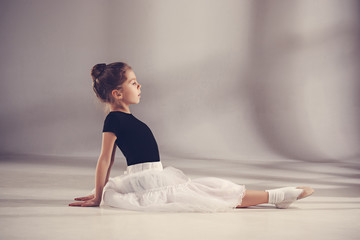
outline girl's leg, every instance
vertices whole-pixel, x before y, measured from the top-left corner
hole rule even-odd
[[[268,203],[269,199],[269,193],[264,191],[246,190],[245,191],[245,196],[243,197],[241,205],[238,205],[237,208],[252,206],[265,203]]]
[[[313,194],[315,190],[310,187],[306,186],[300,187],[287,187],[263,191],[245,190],[245,194],[242,201],[241,205],[235,206],[238,208],[252,206],[265,203],[269,203],[274,204],[278,208],[288,208],[291,203],[295,201],[309,196]]]

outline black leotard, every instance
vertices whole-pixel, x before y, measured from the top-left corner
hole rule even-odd
[[[158,146],[153,134],[150,129],[146,124],[139,120],[130,113],[126,113],[121,111],[112,111],[105,117],[103,128],[103,132],[113,132],[117,138],[115,142],[116,144],[122,152],[126,159],[128,166],[140,163],[149,162],[155,162],[160,161]]]

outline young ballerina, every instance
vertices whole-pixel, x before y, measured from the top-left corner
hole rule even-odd
[[[110,111],[104,120],[101,151],[97,164],[95,176],[95,187],[89,196],[75,198],[78,202],[71,203],[69,206],[93,207],[98,206],[108,206],[131,210],[156,211],[171,211],[214,212],[231,211],[235,208],[247,207],[267,203],[274,204],[276,208],[287,208],[295,201],[311,195],[315,191],[310,187],[286,187],[262,191],[247,190],[244,185],[239,185],[224,179],[213,177],[206,177],[191,179],[180,170],[171,166],[163,168],[159,155],[157,143],[149,127],[133,115],[130,110],[130,104],[138,104],[140,100],[141,86],[138,82],[134,72],[128,64],[121,62],[117,62],[109,64],[96,64],[90,72],[93,79],[93,89],[97,97],[109,107]],[[113,178],[109,177],[111,168],[115,158],[116,146],[121,150],[127,161],[127,167],[124,174]]]

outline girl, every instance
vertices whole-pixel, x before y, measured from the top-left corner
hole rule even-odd
[[[262,191],[246,190],[244,185],[239,185],[224,179],[212,177],[206,177],[194,179],[190,179],[180,170],[173,167],[163,168],[159,155],[157,143],[149,127],[133,115],[130,110],[130,105],[140,103],[141,88],[132,69],[128,64],[121,62],[116,62],[107,65],[103,63],[95,65],[92,69],[91,74],[93,81],[93,89],[97,97],[109,107],[110,111],[104,120],[101,152],[97,163],[95,181],[95,187],[89,196],[76,198],[77,202],[69,204],[69,206],[96,207],[104,205],[131,210],[156,211],[188,211],[209,212],[230,211],[235,208],[247,207],[265,203],[272,203],[278,208],[288,208],[290,204],[297,200],[311,195],[315,191],[309,187],[287,187]],[[112,178],[109,178],[111,168],[114,162],[116,146],[120,149],[126,158],[127,168],[123,175]]]

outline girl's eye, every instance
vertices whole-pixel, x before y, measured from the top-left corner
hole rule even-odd
[[[136,82],[134,82],[133,85],[136,85]]]

